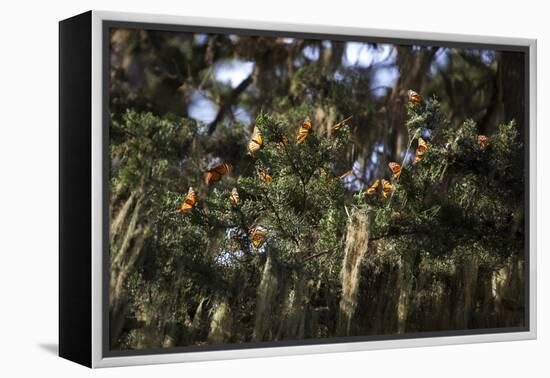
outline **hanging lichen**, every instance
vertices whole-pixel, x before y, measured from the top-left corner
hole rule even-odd
[[[231,335],[231,331],[232,319],[231,311],[229,305],[224,301],[219,301],[214,305],[212,309],[212,313],[210,325],[210,329],[208,337],[208,341],[213,344],[218,344],[223,343],[227,341]]]
[[[271,328],[272,330],[272,321],[274,302],[278,287],[278,281],[274,269],[272,256],[268,255],[264,267],[260,283],[257,292],[255,323],[252,339],[255,341],[262,341],[272,339]]]
[[[350,326],[357,304],[357,299],[359,284],[361,273],[361,263],[368,249],[369,235],[369,225],[367,213],[360,211],[355,211],[349,219],[346,234],[344,245],[344,257],[340,274],[341,278],[342,292],[339,306],[340,310],[339,321],[339,333],[347,335],[350,333]]]
[[[406,258],[401,258],[398,265],[398,279],[397,288],[398,292],[397,315],[397,332],[402,334],[406,332],[407,321],[409,312],[409,308],[413,277],[411,267]]]
[[[306,310],[307,305],[306,300],[308,292],[307,283],[302,275],[299,275],[292,280],[291,288],[288,292],[283,307],[283,319],[278,334],[278,339],[300,339],[304,337],[305,332]]]

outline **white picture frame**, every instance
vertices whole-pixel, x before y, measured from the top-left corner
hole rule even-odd
[[[530,39],[436,33],[431,33],[308,24],[270,23],[256,21],[115,12],[91,11],[91,162],[91,268],[91,353],[89,366],[94,368],[166,363],[187,362],[337,352],[359,351],[396,348],[402,348],[537,339],[536,263],[537,255],[537,152],[536,148],[537,120],[536,98],[537,94],[537,40]],[[132,355],[109,356],[104,349],[104,331],[105,327],[104,306],[104,218],[103,178],[104,140],[103,130],[104,114],[103,62],[105,49],[104,23],[110,21],[163,25],[178,25],[307,33],[411,40],[518,46],[528,48],[529,64],[528,71],[529,93],[528,109],[529,131],[529,193],[528,282],[529,286],[528,309],[528,330],[520,332],[487,333],[431,337],[402,338],[386,340],[260,348],[233,349],[195,352],[178,352]]]

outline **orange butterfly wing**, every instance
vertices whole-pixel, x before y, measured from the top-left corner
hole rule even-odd
[[[231,165],[227,163],[225,163],[213,169],[216,173],[217,173],[222,176],[228,173],[231,169]]]
[[[312,124],[310,118],[306,118],[300,128],[296,137],[297,144],[299,144],[303,142],[308,136],[311,131],[312,127]]]
[[[253,245],[256,249],[260,248],[261,246],[264,242],[267,234],[266,232],[256,227],[251,232],[251,241]]]
[[[181,207],[175,211],[184,213],[189,211],[193,209],[193,208],[196,204],[198,199],[196,194],[193,188],[189,187],[188,193],[186,198]]]
[[[408,90],[407,93],[409,102],[411,102],[415,104],[420,104],[422,101],[422,96],[420,95],[416,92],[412,90]]]
[[[481,150],[483,150],[489,145],[490,141],[489,137],[488,137],[484,135],[479,135],[478,138],[478,143]]]
[[[240,202],[240,197],[236,187],[234,187],[231,192],[230,199],[231,203],[235,206],[238,206]]]
[[[366,193],[367,195],[371,195],[375,194],[376,191],[380,184],[380,180],[377,179],[367,191]]]
[[[312,124],[310,119],[309,117],[305,119],[302,125],[302,129],[303,128],[307,130],[311,130],[312,128]]]
[[[259,174],[259,178],[263,181],[268,182],[272,182],[273,178],[274,177],[270,174],[266,172],[260,172]]]
[[[215,182],[220,180],[222,176],[213,171],[209,171],[205,173],[205,182],[207,185],[211,182]]]
[[[224,163],[210,170],[208,170],[205,174],[205,182],[207,185],[211,182],[216,182],[220,180],[221,180],[221,178],[231,170],[231,165],[227,163]]]
[[[248,144],[248,154],[251,156],[263,146],[264,141],[263,136],[257,127],[255,125],[254,130],[251,139]]]
[[[428,146],[426,142],[420,137],[418,139],[418,146],[416,152],[414,163],[416,163],[420,162],[423,158],[424,155],[428,149]]]
[[[382,179],[382,193],[384,197],[384,198],[388,198],[388,197],[391,193],[393,189],[393,185],[388,181],[384,179]]]
[[[399,176],[401,172],[401,166],[399,163],[393,162],[391,162],[388,164],[392,172],[392,177],[393,179],[397,179]]]

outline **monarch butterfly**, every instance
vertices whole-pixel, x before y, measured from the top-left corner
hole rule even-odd
[[[250,230],[250,235],[251,241],[253,245],[256,249],[260,248],[264,242],[267,235],[266,231],[265,231],[258,227],[255,227]]]
[[[420,104],[422,101],[422,96],[420,95],[416,92],[412,90],[408,90],[407,93],[409,102],[411,102],[415,104]]]
[[[384,198],[388,198],[388,197],[391,193],[393,189],[393,185],[388,181],[384,179],[382,179],[382,194]]]
[[[193,187],[189,187],[187,196],[185,200],[182,204],[181,207],[176,210],[176,212],[179,212],[183,213],[191,211],[196,204],[198,199]]]
[[[304,121],[298,132],[297,136],[296,137],[297,144],[303,143],[310,133],[312,128],[312,124],[310,119],[309,117],[304,120]]]
[[[380,184],[380,180],[378,178],[367,191],[366,193],[367,195],[371,195],[375,194]]]
[[[260,179],[261,180],[265,182],[272,182],[273,178],[273,176],[269,173],[264,171],[260,171],[258,174]]]
[[[420,137],[418,139],[418,146],[416,152],[414,163],[417,163],[421,161],[422,160],[425,153],[428,149],[428,146],[426,142]]]
[[[367,191],[366,194],[370,196],[375,194],[380,186],[380,184],[382,185],[382,189],[381,193],[385,199],[386,198],[391,194],[391,193],[393,189],[393,185],[388,181],[384,179],[377,179],[373,184]]]
[[[227,163],[223,163],[223,164],[217,166],[209,170],[205,173],[205,182],[207,185],[211,182],[215,182],[221,180],[222,176],[226,174],[231,171],[232,166],[231,165]]]
[[[263,136],[257,126],[255,126],[252,135],[251,139],[248,144],[248,155],[251,156],[260,149],[263,145],[264,141]]]
[[[236,207],[240,204],[240,197],[236,187],[234,187],[231,192],[230,196],[230,200],[232,204]]]
[[[331,131],[335,131],[339,130],[342,126],[344,126],[347,121],[353,117],[351,116],[348,117],[341,121],[331,127]]]
[[[488,137],[484,135],[479,135],[478,138],[478,142],[480,149],[480,150],[484,150],[488,145],[490,141],[489,137]]]
[[[401,165],[398,163],[394,162],[390,162],[388,165],[392,172],[392,177],[394,180],[398,178],[400,176],[401,170]]]

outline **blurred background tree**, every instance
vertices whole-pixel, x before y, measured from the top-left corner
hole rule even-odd
[[[150,348],[230,342],[259,341],[523,325],[523,173],[524,65],[522,53],[489,50],[220,34],[180,33],[127,29],[112,30],[110,98],[111,123],[110,330],[112,348]],[[403,162],[403,176],[395,185],[391,201],[366,196],[364,191],[379,177],[391,179],[388,162]],[[415,173],[411,174],[417,130],[428,142],[431,150]],[[204,172],[224,162],[232,163],[232,171],[215,185],[204,184]],[[262,131],[266,146],[250,157],[245,150],[255,124]],[[191,185],[200,201],[190,214],[175,213]],[[436,93],[439,102],[427,101],[417,108],[407,105],[407,89],[414,88],[427,98]],[[293,137],[306,117],[311,117],[313,128],[305,143],[296,146]],[[252,244],[251,228],[267,233],[259,249]],[[237,187],[243,203],[235,208],[229,200],[231,187]],[[479,133],[490,136],[491,146],[481,152],[477,139]],[[330,128],[351,115],[345,126],[337,132]],[[258,172],[270,173],[271,183],[259,179]],[[337,177],[351,169],[351,173],[341,180]]]

